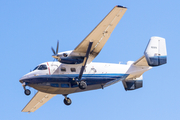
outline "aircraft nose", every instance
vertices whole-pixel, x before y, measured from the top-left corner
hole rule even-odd
[[[19,82],[21,83],[25,82],[23,81],[28,77],[25,75],[19,79]]]
[[[26,81],[30,76],[29,77],[29,73],[27,74],[26,74],[19,79],[19,82],[22,83]]]
[[[19,82],[22,83],[30,82],[31,81],[31,77],[26,75],[25,75],[19,79]]]
[[[23,83],[23,80],[21,79],[18,81],[21,83]]]

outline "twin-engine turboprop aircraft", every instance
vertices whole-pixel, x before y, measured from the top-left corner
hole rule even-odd
[[[96,27],[75,49],[71,51],[67,51],[58,53],[59,42],[57,45],[56,51],[52,48],[53,54],[54,52],[53,58],[58,60],[55,62],[45,62],[39,65],[31,72],[25,75],[19,80],[22,84],[26,95],[30,95],[30,90],[26,89],[26,85],[32,87],[38,91],[36,94],[21,112],[33,112],[40,107],[54,96],[61,93],[64,97],[64,102],[67,106],[71,104],[71,99],[67,97],[68,94],[103,88],[118,82],[122,80],[125,90],[134,90],[142,87],[142,74],[150,69],[155,66],[166,64],[167,58],[166,46],[165,39],[160,37],[151,37],[143,56],[135,62],[131,61],[128,61],[127,64],[120,64],[100,63],[92,62],[93,60],[99,53],[109,38],[112,32],[128,8],[121,6],[115,6],[110,12]]]

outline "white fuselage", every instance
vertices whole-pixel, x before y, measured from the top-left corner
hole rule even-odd
[[[47,69],[39,70],[37,69],[23,76],[20,80],[21,83],[26,83],[27,85],[32,87],[40,91],[53,94],[69,94],[71,93],[84,91],[96,89],[103,88],[112,84],[117,83],[115,82],[131,79],[132,80],[138,79],[142,79],[141,75],[146,71],[152,68],[151,67],[135,66],[134,66],[132,61],[130,61],[126,63],[128,64],[122,64],[102,63],[93,62],[91,63],[86,65],[86,69],[84,71],[82,78],[83,80],[84,78],[87,83],[88,87],[84,90],[80,90],[78,86],[73,84],[73,79],[78,77],[81,68],[81,64],[77,64],[73,65],[69,64],[62,64],[59,62],[46,62],[39,65],[39,66],[43,65],[47,65]]]

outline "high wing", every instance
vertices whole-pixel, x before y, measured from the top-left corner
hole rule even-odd
[[[126,12],[127,8],[122,6],[115,6],[110,12],[91,32],[77,47],[73,50],[73,53],[77,53],[81,54],[82,53],[86,53],[89,42],[93,42],[93,44],[91,48],[90,57],[89,55],[88,63],[90,63],[99,53],[109,38],[112,32],[124,14]]]
[[[53,97],[57,95],[55,94],[50,94],[38,91],[36,94],[31,100],[24,108],[22,111],[23,112],[30,112],[28,113],[33,112],[35,111],[49,100]]]

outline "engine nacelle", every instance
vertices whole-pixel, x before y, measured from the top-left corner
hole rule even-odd
[[[65,64],[81,64],[83,62],[84,58],[85,57],[67,57],[65,58],[66,57],[60,59],[62,60],[58,61]]]
[[[65,52],[61,52],[52,56],[52,57],[56,59],[60,62],[66,64],[79,64],[83,63],[84,59],[85,53],[78,53],[71,51],[63,51]]]

